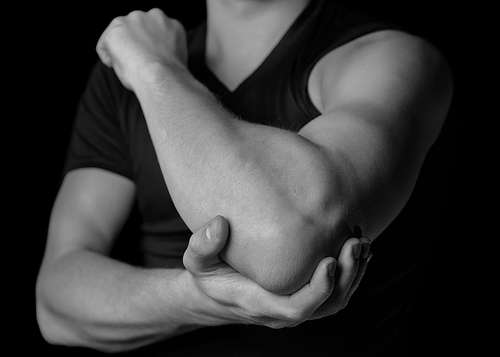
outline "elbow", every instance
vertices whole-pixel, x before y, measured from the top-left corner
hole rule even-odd
[[[62,329],[58,327],[50,313],[48,309],[44,305],[44,304],[37,301],[36,306],[36,316],[39,330],[44,340],[48,343],[52,345],[68,345],[62,335],[61,331]]]
[[[229,223],[231,228],[230,239],[221,254],[222,259],[238,271],[254,281],[270,292],[283,295],[292,294],[309,282],[318,264],[323,258],[331,256],[336,258],[344,242],[352,233],[346,223],[341,201],[335,195],[337,191],[330,172],[324,162],[313,155],[300,160],[309,164],[294,167],[295,173],[282,177],[279,185],[268,185],[279,189],[269,191],[265,196],[261,195],[257,203],[261,209],[248,224],[248,215],[231,219]]]
[[[67,338],[63,333],[64,329],[61,327],[57,321],[57,319],[43,300],[43,297],[40,296],[40,289],[37,284],[36,303],[36,317],[40,333],[44,340],[48,343],[52,345],[69,345]],[[66,333],[67,336],[67,330]]]
[[[352,234],[351,228],[335,212],[327,211],[322,207],[317,206],[307,214],[302,213],[291,215],[279,223],[264,240],[267,244],[261,251],[253,266],[251,278],[265,289],[275,294],[288,295],[297,291],[309,282],[318,264],[323,258],[331,256],[337,258],[343,244]]]
[[[59,313],[56,310],[53,306],[54,304],[53,297],[50,293],[50,287],[43,273],[39,275],[36,287],[36,317],[39,330],[42,337],[48,344],[52,345],[72,347],[83,347],[101,350],[98,346],[93,345],[89,340],[85,338],[83,332],[73,323],[71,323]],[[103,350],[103,352],[113,352]]]
[[[41,276],[39,276],[36,286],[36,317],[40,333],[46,342],[52,345],[64,345],[68,346],[72,345],[76,345],[74,338],[70,336],[69,329],[65,328],[55,312],[51,309],[49,301],[50,297],[47,293],[47,288]]]
[[[47,343],[55,345],[58,344],[58,339],[54,332],[51,320],[49,316],[50,314],[44,302],[44,292],[41,274],[40,272],[37,279],[35,290],[36,302],[36,317],[39,330],[43,338]]]

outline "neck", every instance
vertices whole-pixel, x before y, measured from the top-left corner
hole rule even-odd
[[[215,72],[221,72],[221,68],[228,68],[237,63],[240,69],[244,72],[256,67],[276,45],[295,20],[308,4],[310,0],[207,0],[207,24],[206,57],[207,65]]]

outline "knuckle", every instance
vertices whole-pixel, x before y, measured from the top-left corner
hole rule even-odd
[[[156,16],[163,16],[164,14],[162,10],[156,7],[151,9],[147,12],[150,14]]]
[[[136,18],[142,15],[143,13],[144,12],[139,10],[136,10],[132,11],[126,16],[132,18]]]
[[[114,18],[113,19],[110,23],[110,27],[120,25],[122,24],[125,18],[123,16],[119,16]]]

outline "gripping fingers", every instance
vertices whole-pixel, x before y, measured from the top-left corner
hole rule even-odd
[[[346,295],[354,281],[359,267],[359,258],[363,252],[362,251],[362,242],[357,238],[349,238],[344,244],[339,255],[338,263],[339,267],[338,289],[337,290],[341,296],[340,301]]]
[[[355,238],[349,238],[342,247],[337,264],[337,273],[334,290],[326,302],[316,310],[311,319],[315,319],[334,314],[343,309],[347,304],[350,297],[357,287],[361,279],[358,275],[362,266],[360,262],[365,254],[369,254],[364,250],[370,247],[367,244],[364,248],[362,243],[369,243],[361,239]]]
[[[318,265],[309,283],[302,289],[300,291],[304,290],[305,293],[311,295],[310,303],[317,303],[319,302],[318,306],[322,303],[329,297],[332,292],[334,288],[335,282],[335,273],[337,265],[337,260],[332,257],[327,257],[322,260]]]
[[[345,299],[345,304],[346,306],[352,295],[356,290],[360,283],[365,273],[368,261],[374,255],[370,251],[371,241],[366,237],[359,238],[362,245],[361,253],[358,262],[358,268],[356,276],[347,293]]]
[[[351,238],[347,240],[342,248],[339,258],[340,275],[339,282],[340,293],[339,300],[343,302],[342,308],[346,306],[350,298],[359,285],[366,269],[366,265],[367,259],[370,253],[370,249],[371,241],[366,237],[362,237],[360,238]]]
[[[329,298],[335,286],[335,274],[337,266],[337,260],[332,257],[328,257],[321,260],[313,274],[309,283],[290,296],[290,302],[292,307],[297,310],[302,312],[302,316],[298,316],[297,320],[303,320],[297,322],[299,323],[308,318],[313,314],[315,310]]]

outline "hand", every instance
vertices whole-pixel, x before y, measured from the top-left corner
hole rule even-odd
[[[330,256],[320,261],[309,283],[291,295],[275,295],[265,290],[252,280],[242,275],[220,259],[219,254],[226,242],[229,228],[228,223],[223,217],[217,216],[206,226],[194,233],[184,254],[183,261],[198,290],[213,303],[211,312],[205,312],[211,321],[217,321],[221,324],[226,323],[237,323],[262,325],[274,328],[279,328],[295,326],[309,319],[324,317],[335,313],[344,308],[359,284],[366,268],[366,259],[368,255],[369,245],[367,239],[349,238],[343,246],[338,261]],[[366,258],[355,259],[353,253],[359,248],[359,255]],[[356,248],[356,243],[364,243]]]
[[[328,298],[313,314],[310,319],[311,320],[333,315],[346,307],[351,297],[358,287],[365,273],[369,261],[373,255],[370,251],[371,242],[366,236],[358,238],[349,238],[343,245],[339,254],[336,281],[336,285],[332,293]]]
[[[133,83],[137,75],[138,70],[151,63],[160,63],[164,65],[186,66],[187,58],[187,48],[185,31],[182,25],[174,19],[169,18],[159,9],[153,9],[148,12],[135,11],[124,17],[118,17],[113,20],[100,37],[96,49],[101,61],[106,65],[113,68],[123,85],[129,89],[133,89]]]

